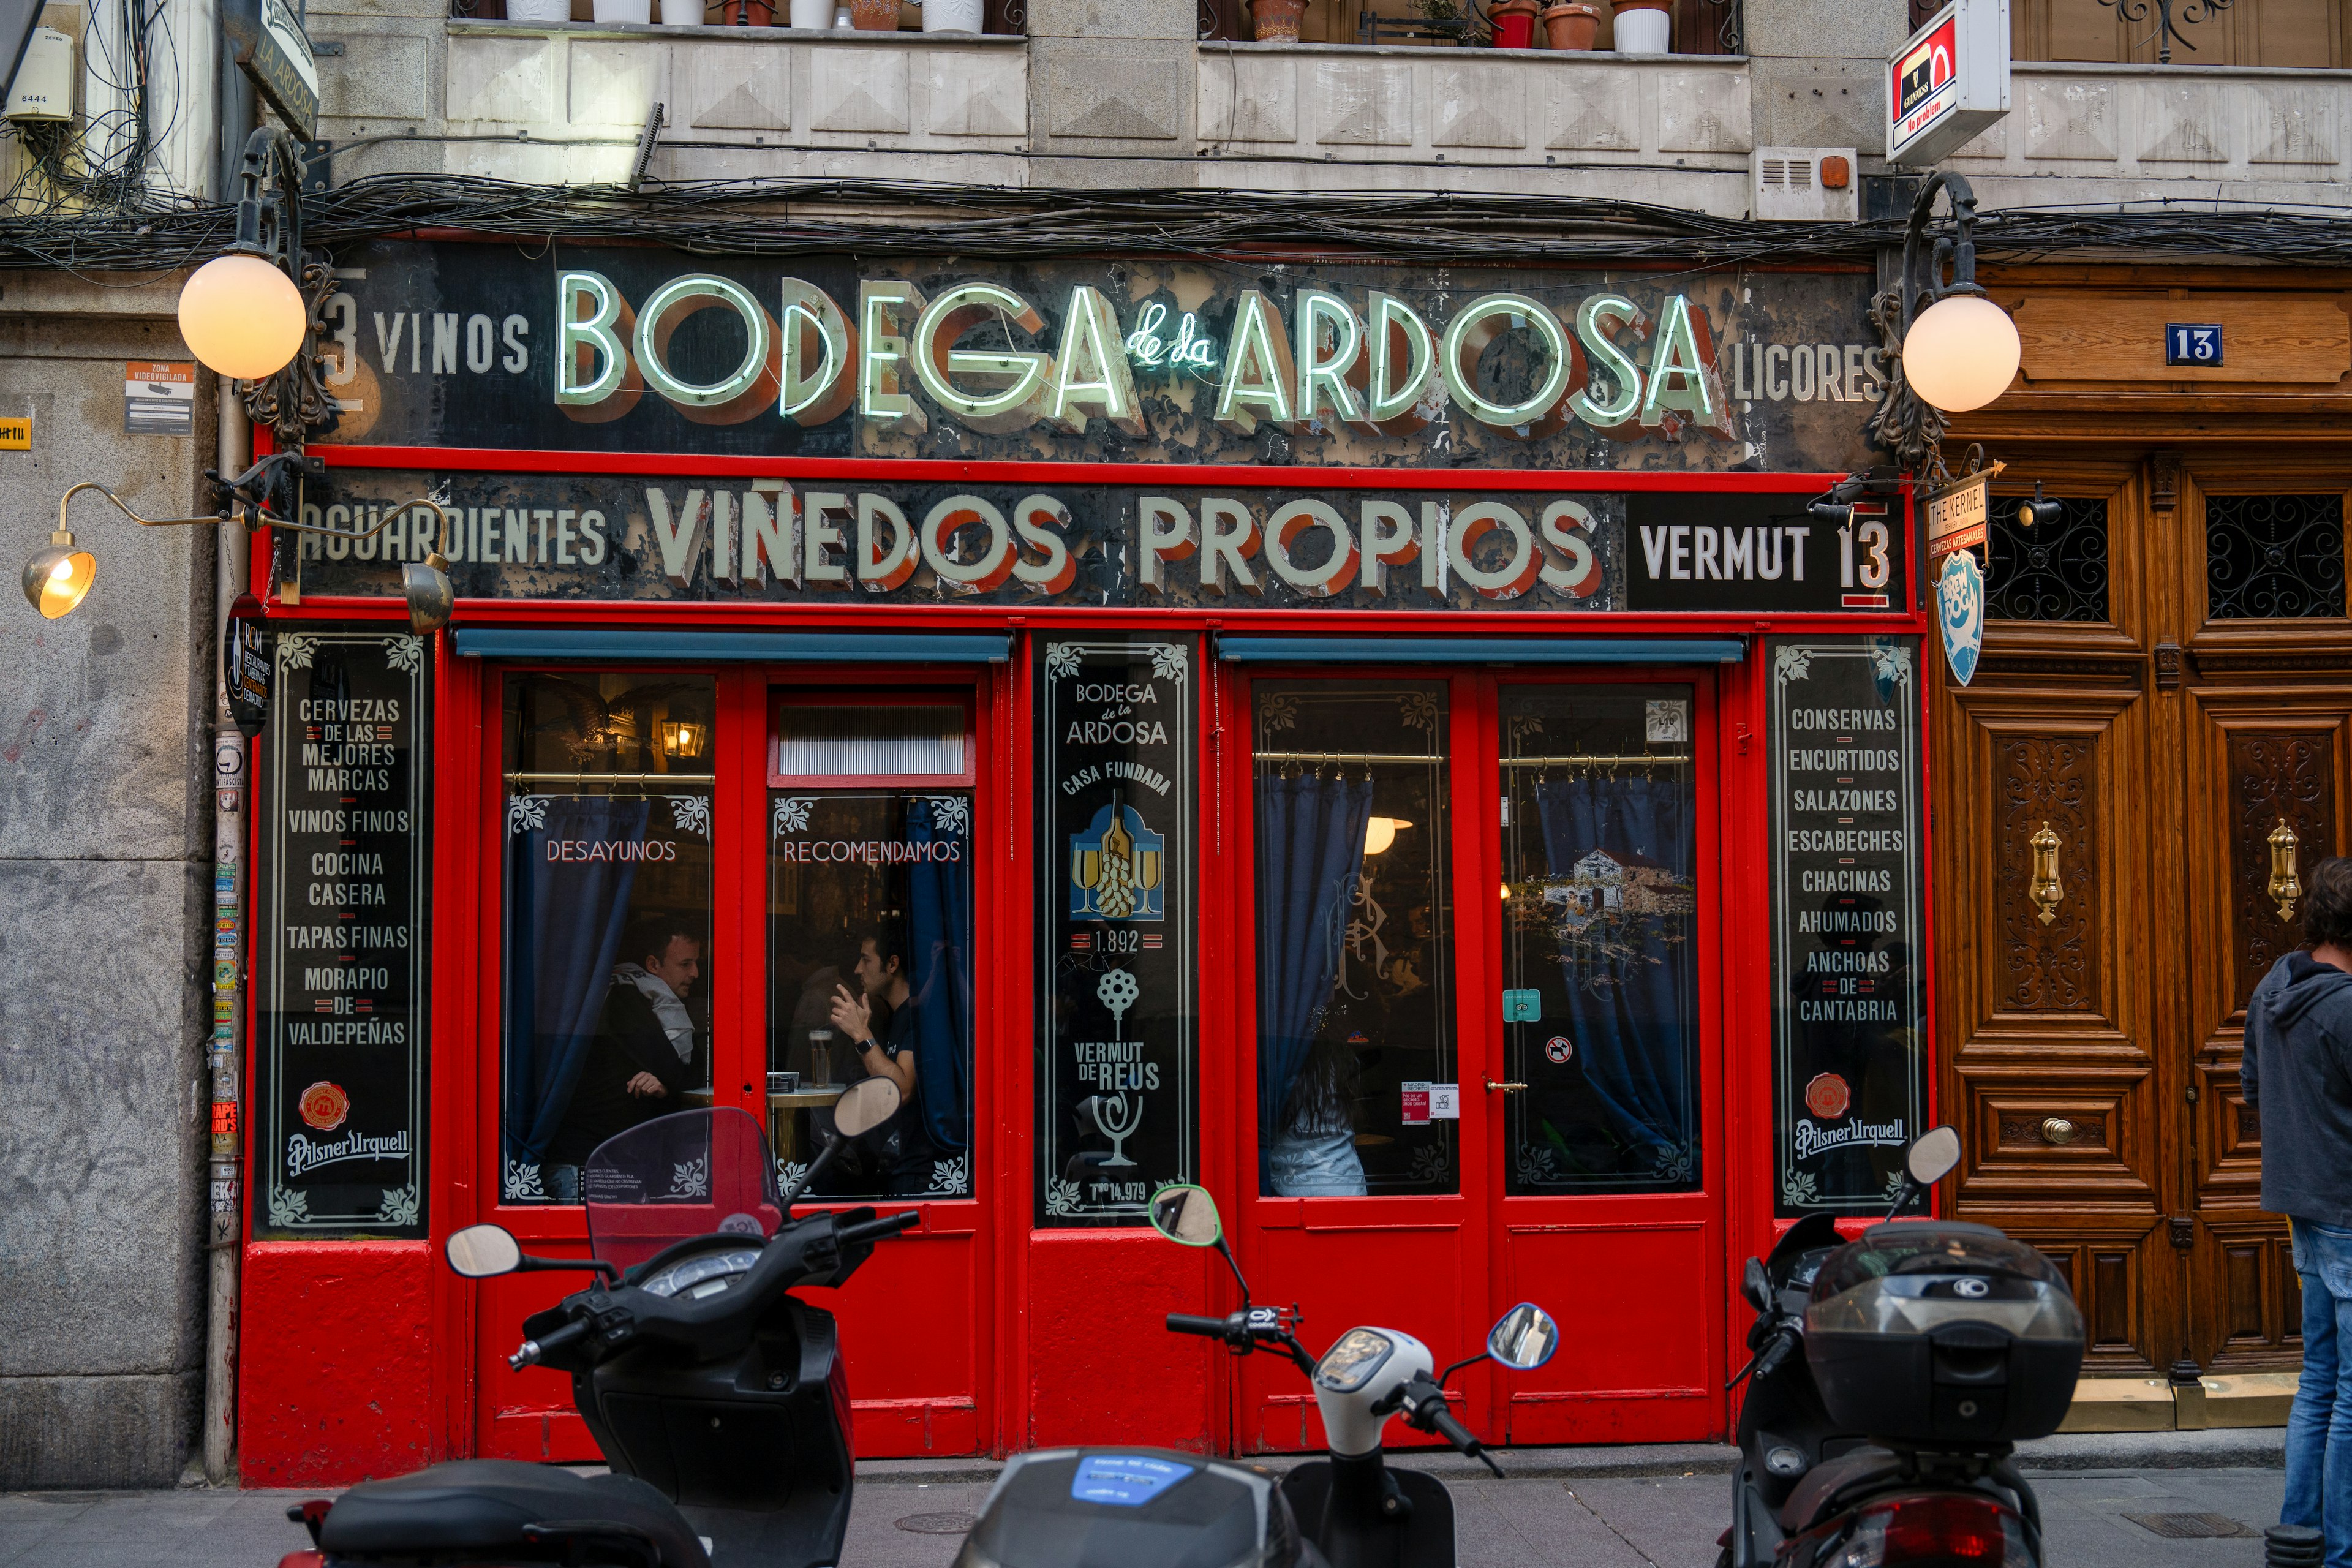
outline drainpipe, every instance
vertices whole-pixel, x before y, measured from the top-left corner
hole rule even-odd
[[[249,797],[248,745],[229,712],[220,648],[230,622],[229,609],[248,581],[248,539],[240,522],[233,520],[220,524],[215,551],[215,605],[211,676],[215,687],[214,777],[213,1016],[208,1058],[211,1094],[206,1224],[207,1335],[204,1363],[203,1467],[208,1484],[231,1483],[236,1471],[236,1358],[242,1229],[241,1163],[245,1128],[241,1092],[246,913],[250,879],[246,874],[246,805]],[[218,46],[220,130],[215,200],[235,202],[244,142],[256,118],[253,93],[224,37]],[[242,472],[251,461],[250,426],[236,382],[219,380],[216,469],[226,476]]]

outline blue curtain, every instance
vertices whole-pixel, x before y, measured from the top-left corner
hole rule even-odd
[[[1607,942],[1592,939],[1601,928],[1561,934],[1561,954],[1570,1027],[1589,1083],[1617,1121],[1616,1131],[1628,1145],[1677,1147],[1696,1138],[1686,1079],[1688,921],[1681,915],[1627,911],[1607,922]],[[1606,776],[1540,783],[1536,791],[1550,877],[1567,880],[1577,862],[1597,849],[1612,857],[1633,879],[1654,868],[1667,873],[1678,891],[1687,892],[1694,872],[1685,787],[1681,782]]]
[[[1258,1049],[1261,1137],[1269,1140],[1279,1131],[1281,1115],[1321,1024],[1336,980],[1354,889],[1360,876],[1373,789],[1370,781],[1322,780],[1310,773],[1289,779],[1262,774],[1257,782]]]
[[[538,797],[546,809],[541,826],[510,828],[508,838],[507,1008],[502,1079],[503,1123],[507,1158],[530,1166],[539,1163],[562,1121],[598,1024],[626,920],[636,862],[620,859],[550,859],[550,844],[633,845],[643,841],[651,802],[641,799]]]
[[[913,949],[910,1003],[917,1008],[917,1092],[923,1125],[932,1145],[945,1155],[962,1152],[969,1146],[970,1047],[972,1036],[971,848],[965,833],[940,826],[938,804],[927,802],[908,813],[907,837],[910,844],[962,843],[956,860],[921,859],[911,867],[908,936]]]

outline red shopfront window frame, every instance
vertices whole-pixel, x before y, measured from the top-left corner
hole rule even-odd
[[[766,742],[768,787],[817,789],[869,789],[904,786],[951,788],[974,788],[979,773],[979,745],[975,723],[976,705],[971,689],[941,685],[926,673],[920,685],[895,688],[866,686],[847,689],[837,676],[813,677],[800,672],[778,673],[772,670]],[[785,707],[956,708],[961,718],[962,763],[956,773],[799,773],[784,771],[781,763],[781,712]],[[820,693],[803,689],[821,682],[826,689]]]

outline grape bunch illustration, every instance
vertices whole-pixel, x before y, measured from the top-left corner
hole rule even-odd
[[[1117,920],[1129,918],[1134,913],[1136,903],[1135,878],[1131,863],[1124,855],[1104,855],[1097,893],[1098,906],[1107,918]]]
[[[1111,1012],[1114,1019],[1114,1039],[1118,1038],[1123,1028],[1123,1016],[1139,996],[1139,984],[1132,973],[1123,969],[1113,969],[1104,975],[1095,987],[1097,999]]]

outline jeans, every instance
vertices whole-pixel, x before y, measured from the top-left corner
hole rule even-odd
[[[1367,1194],[1366,1177],[1355,1149],[1353,1131],[1344,1130],[1321,1134],[1281,1135],[1269,1140],[1263,1149],[1262,1193],[1276,1196],[1361,1196]]]
[[[2326,1568],[2352,1568],[2352,1363],[2345,1353],[2352,1344],[2352,1231],[2294,1218],[2291,1223],[2294,1263],[2303,1289],[2303,1369],[2288,1421],[2285,1441],[2285,1488],[2281,1523],[2322,1528],[2326,1542]]]

